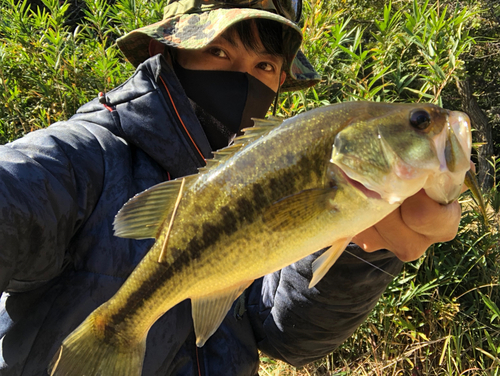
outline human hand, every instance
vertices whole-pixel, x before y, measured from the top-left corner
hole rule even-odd
[[[367,252],[372,252],[382,249],[388,249],[404,262],[416,260],[424,254],[428,247],[435,243],[452,240],[456,235],[461,216],[461,208],[459,202],[455,201],[447,205],[441,205],[427,196],[425,192],[422,190],[404,201],[401,206],[378,223],[355,236],[352,241]],[[461,192],[463,192],[468,188],[464,185]],[[471,169],[475,170],[474,166],[471,161]]]

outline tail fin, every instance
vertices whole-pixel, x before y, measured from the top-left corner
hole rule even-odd
[[[142,372],[142,367],[145,351],[145,339],[138,343],[132,343],[117,345],[116,340],[112,341],[97,337],[93,326],[94,322],[91,315],[76,329],[65,339],[50,363],[48,371],[50,376],[114,376],[118,375],[123,376],[140,376]]]

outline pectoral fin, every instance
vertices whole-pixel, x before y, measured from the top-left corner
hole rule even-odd
[[[284,198],[272,204],[264,213],[263,217],[264,223],[270,227],[274,231],[292,230],[297,226],[315,217],[326,210],[331,206],[330,202],[335,196],[336,188],[323,188],[321,189],[315,189],[305,190],[293,195]]]
[[[313,262],[312,265],[313,276],[310,282],[309,287],[310,288],[314,287],[324,276],[337,260],[342,253],[350,242],[352,238],[342,238],[332,244],[332,246]]]
[[[202,347],[211,335],[215,332],[222,322],[227,313],[236,299],[253,281],[245,281],[240,284],[221,291],[200,297],[192,298],[192,315],[194,324],[194,328],[196,336],[196,343],[198,347]]]
[[[190,183],[196,179],[196,175],[192,175],[181,179],[165,182],[154,186],[130,199],[122,208],[118,213],[113,223],[115,236],[126,238],[142,239],[149,238],[156,238],[164,222],[170,218],[179,195],[180,188],[186,183]]]

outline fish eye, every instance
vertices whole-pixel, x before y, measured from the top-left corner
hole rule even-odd
[[[410,119],[409,120],[412,127],[419,130],[424,130],[429,127],[431,120],[430,114],[426,111],[421,109],[413,111],[410,115]]]

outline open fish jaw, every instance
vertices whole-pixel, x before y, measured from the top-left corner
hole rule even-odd
[[[437,153],[440,162],[439,169],[431,173],[424,186],[424,189],[427,195],[436,201],[443,204],[447,204],[457,199],[460,194],[466,172],[470,169],[470,161],[472,141],[471,133],[470,120],[466,114],[458,111],[454,111],[449,113],[449,121],[447,126],[434,140]]]

